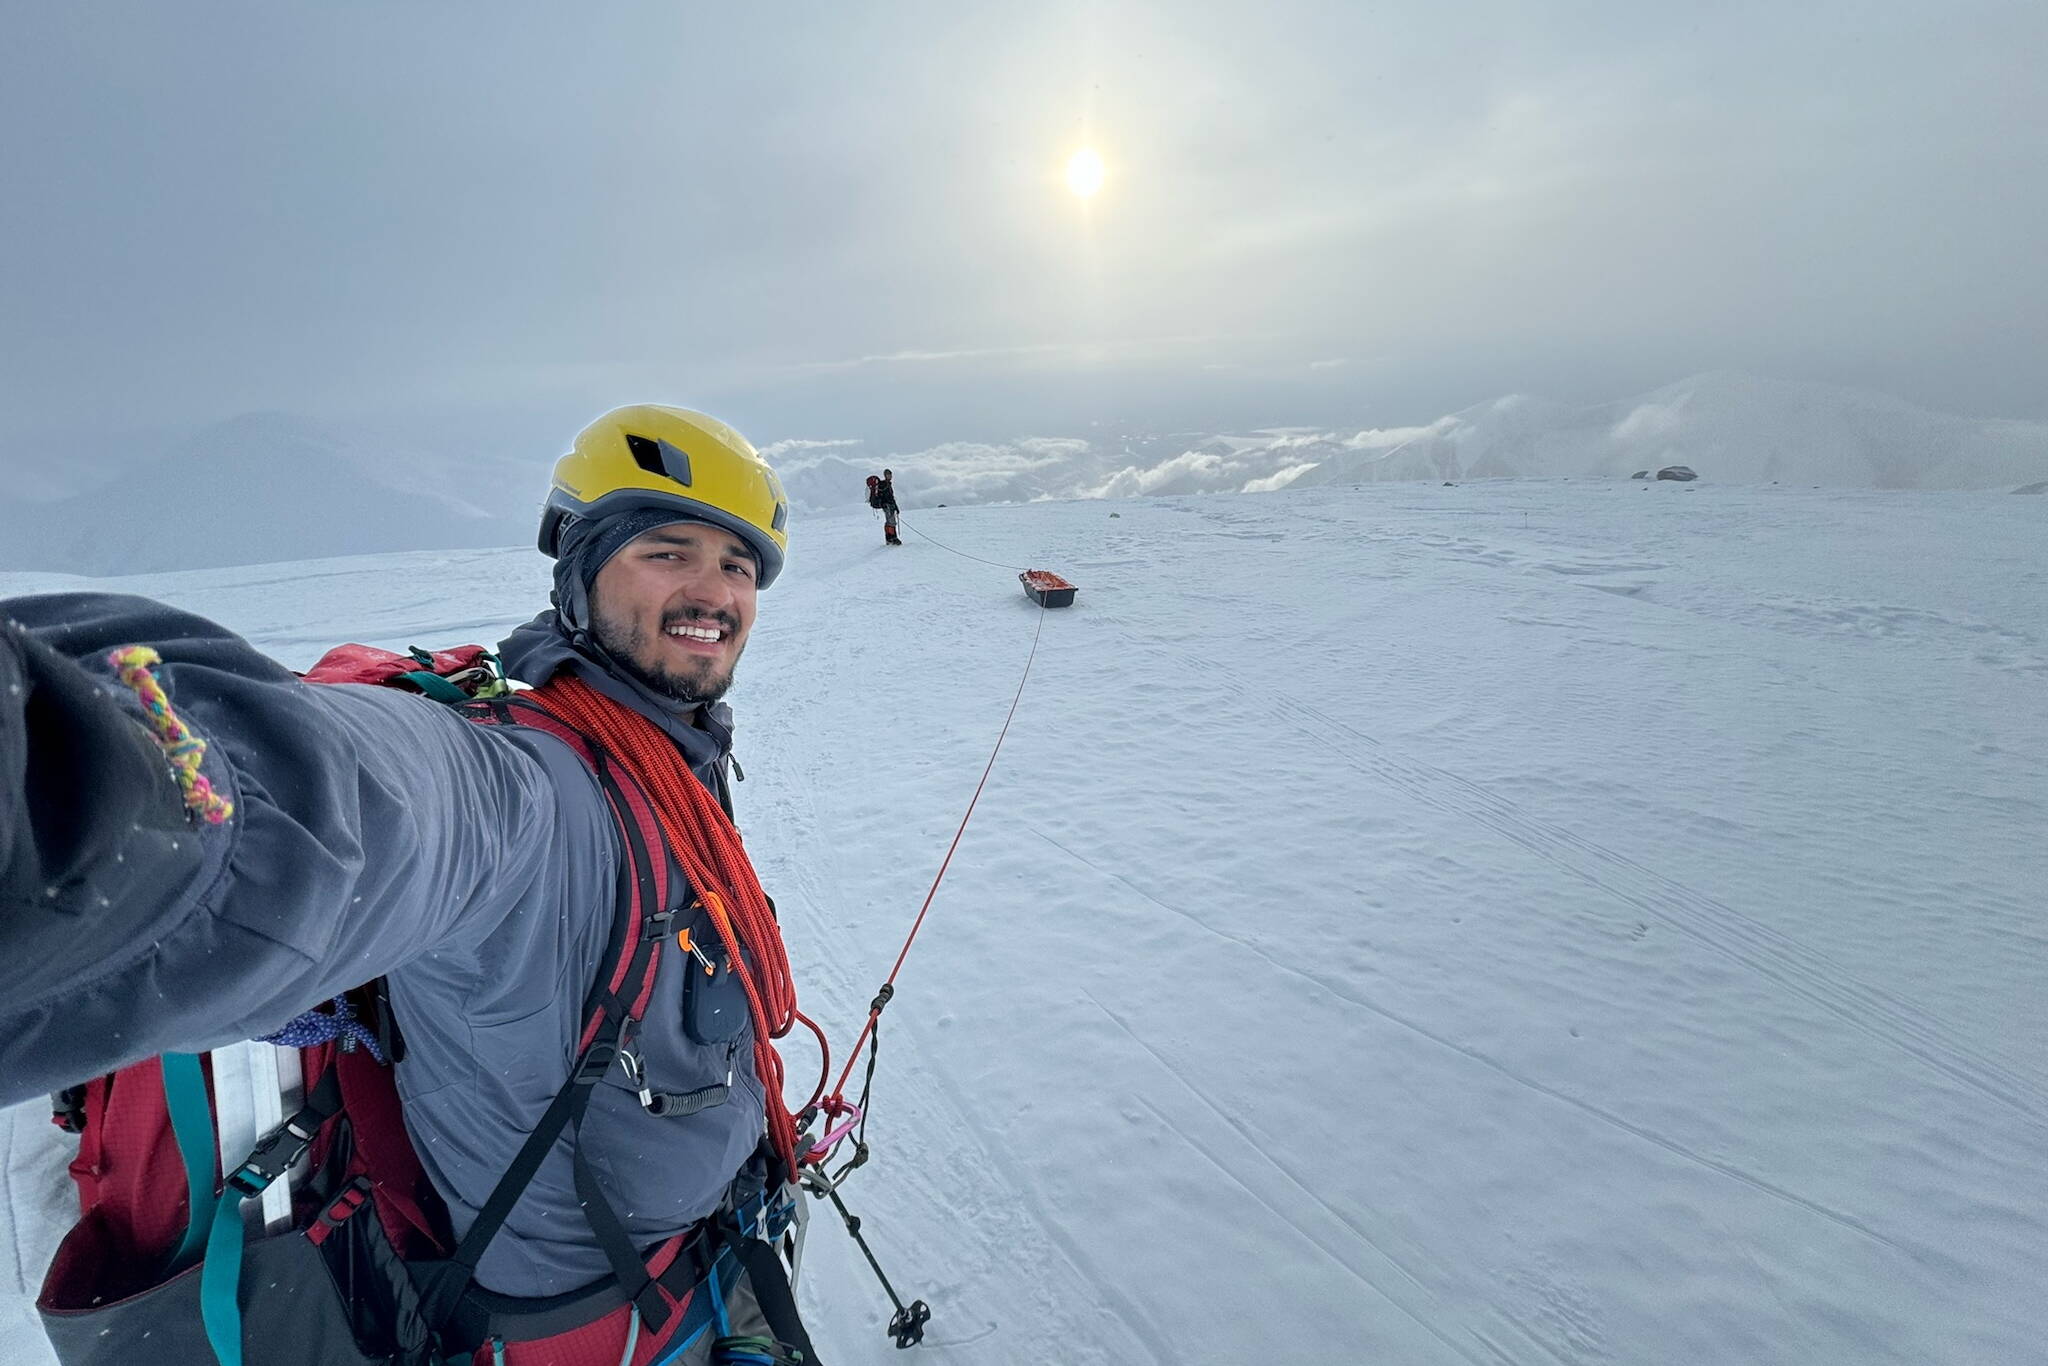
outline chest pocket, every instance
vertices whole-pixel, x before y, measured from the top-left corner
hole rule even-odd
[[[685,1035],[693,1042],[703,1046],[726,1043],[736,1040],[750,1016],[743,983],[708,912],[699,906],[678,938],[685,950],[682,1013]]]

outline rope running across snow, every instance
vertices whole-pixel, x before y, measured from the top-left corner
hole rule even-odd
[[[961,551],[938,540],[906,520],[899,519],[899,525],[906,527],[941,549],[961,557],[992,567],[1022,571],[1026,570],[1029,566],[1021,566],[993,561]]]
[[[882,1010],[893,995],[895,981],[930,908],[994,767],[1027,685],[1046,616],[1046,609],[1040,607],[1038,625],[1009,709],[981,775],[953,838],[921,905],[915,920],[859,1035],[847,1054],[843,1068],[827,1104],[844,1104],[844,1089],[864,1044],[875,1027]]]

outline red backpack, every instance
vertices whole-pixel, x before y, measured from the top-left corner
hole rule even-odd
[[[688,1360],[816,1361],[776,1249],[794,1263],[803,1211],[762,1160],[741,1170],[724,1211],[641,1256],[600,1190],[588,1190],[585,1207],[614,1272],[590,1287],[544,1300],[512,1300],[473,1286],[476,1264],[562,1132],[576,1130],[596,1082],[618,1058],[620,1034],[648,1005],[664,931],[670,867],[648,795],[590,739],[538,706],[520,702],[483,646],[405,656],[354,644],[332,650],[303,676],[308,682],[381,684],[415,690],[456,705],[471,722],[541,728],[568,742],[605,789],[631,869],[600,972],[586,999],[583,1033],[571,1075],[459,1243],[406,1135],[391,1066],[404,1050],[380,978],[300,1017],[266,1040],[294,1048],[304,1082],[302,1107],[256,1139],[244,1160],[223,1172],[215,1166],[231,1111],[220,1103],[247,1062],[237,1050],[147,1059],[58,1094],[55,1121],[81,1136],[71,1173],[79,1188],[82,1217],[60,1242],[37,1305],[62,1366],[240,1366],[245,1357],[274,1361],[280,1343],[304,1366],[433,1366],[468,1359],[480,1366],[610,1366],[617,1361]],[[742,1298],[769,1336],[735,1336],[726,1301],[734,1286],[752,1293]],[[243,1203],[257,1200],[266,1214],[259,1237],[245,1231]],[[740,1358],[719,1349],[736,1342],[763,1355]]]

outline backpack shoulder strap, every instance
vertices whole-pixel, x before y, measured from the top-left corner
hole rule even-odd
[[[423,1288],[426,1320],[438,1329],[451,1324],[460,1312],[481,1257],[565,1129],[577,1136],[596,1085],[625,1051],[651,996],[661,941],[667,936],[667,858],[652,804],[635,780],[589,737],[538,706],[515,697],[465,704],[459,712],[477,724],[521,726],[550,733],[568,744],[595,776],[619,827],[624,852],[605,964],[584,1002],[584,1024],[571,1073],[491,1193],[449,1261],[438,1266]],[[583,1154],[572,1137],[575,1184],[586,1216],[624,1294],[635,1301],[648,1328],[659,1330],[671,1310]]]

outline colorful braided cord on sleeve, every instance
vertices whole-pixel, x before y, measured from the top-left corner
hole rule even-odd
[[[155,739],[171,765],[186,808],[210,824],[223,824],[233,813],[233,803],[215,792],[208,778],[199,771],[208,742],[192,734],[176,714],[152,667],[162,662],[160,654],[148,646],[134,645],[113,650],[107,658],[123,684],[136,694],[141,703]]]

